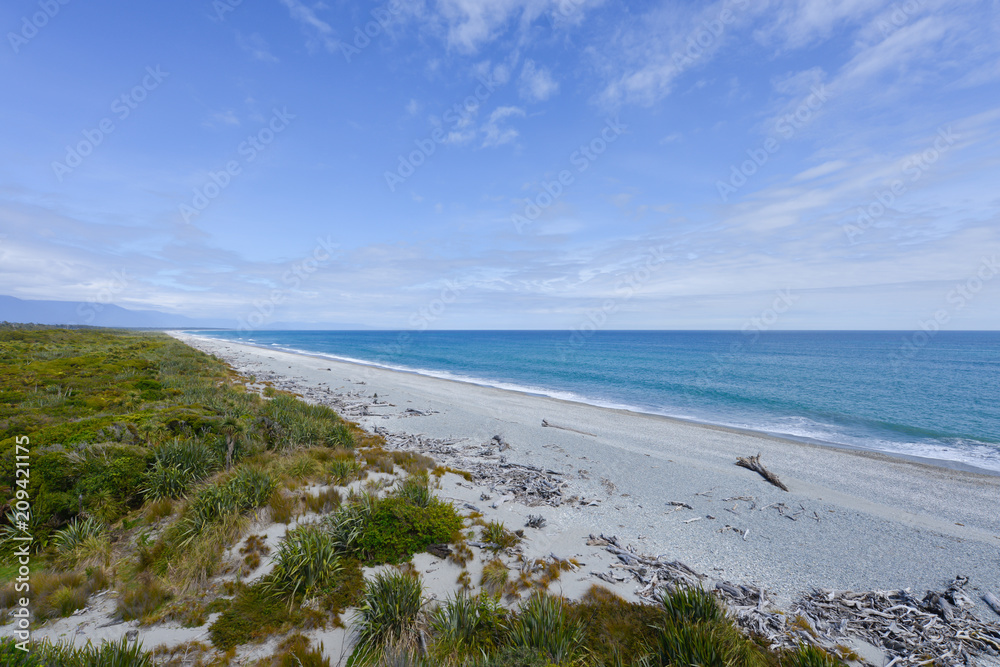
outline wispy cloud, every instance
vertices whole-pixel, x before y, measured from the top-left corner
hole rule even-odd
[[[280,0],[288,8],[292,18],[301,24],[309,38],[308,44],[312,49],[319,45],[331,53],[339,50],[340,43],[331,25],[319,17],[316,10],[324,7],[323,3],[317,4],[314,8],[308,6],[300,0]]]
[[[530,102],[539,102],[547,100],[559,91],[559,84],[554,80],[550,71],[546,68],[539,66],[532,60],[528,59],[524,63],[520,76],[519,91],[522,98]]]
[[[251,55],[255,60],[272,63],[278,63],[279,59],[270,52],[269,47],[266,41],[260,34],[256,32],[245,35],[239,31],[236,31],[237,44],[245,51]]]
[[[524,109],[512,106],[503,106],[493,111],[480,129],[485,136],[482,143],[482,147],[496,147],[511,142],[520,135],[517,130],[505,124],[507,120],[513,117],[525,117]]]

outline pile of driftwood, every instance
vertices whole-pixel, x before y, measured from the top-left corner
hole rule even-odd
[[[832,631],[841,636],[855,636],[881,648],[893,658],[890,664],[901,666],[923,664],[933,661],[934,665],[966,665],[973,662],[972,655],[1000,657],[1000,624],[983,622],[971,610],[974,602],[964,590],[968,578],[958,577],[942,592],[929,591],[919,598],[908,590],[859,592],[818,590],[800,600],[796,610],[802,617],[813,620],[814,633],[827,637]]]
[[[787,612],[774,608],[763,589],[721,581],[714,583],[714,592],[726,605],[737,624],[745,630],[766,639],[775,648],[812,644],[838,654],[851,637],[860,639],[882,650],[889,658],[885,667],[905,667],[921,664],[948,665],[1000,664],[1000,624],[981,621],[971,610],[973,602],[964,589],[968,579],[959,576],[942,592],[931,591],[918,598],[907,590],[862,592],[817,590],[800,598]],[[637,553],[631,545],[622,546],[615,537],[591,535],[587,545],[603,547],[620,561],[605,572],[591,571],[592,575],[613,585],[634,580],[639,584],[634,594],[651,601],[662,599],[663,591],[672,591],[678,587],[706,587],[707,577],[679,562]]]
[[[616,537],[602,534],[598,537],[591,535],[587,542],[588,546],[602,546],[620,560],[620,565],[613,567],[611,573],[591,572],[593,576],[613,584],[627,581],[634,577],[642,586],[635,592],[638,597],[659,599],[663,590],[672,591],[679,586],[686,587],[698,587],[706,577],[698,573],[679,561],[667,561],[637,553],[632,546],[622,547]]]
[[[557,507],[566,502],[580,502],[579,498],[565,496],[564,492],[568,486],[561,473],[529,465],[509,462],[502,453],[511,447],[501,436],[494,436],[485,444],[468,441],[463,443],[455,441],[392,433],[387,429],[376,426],[373,430],[383,437],[390,448],[406,451],[413,451],[432,457],[438,464],[461,470],[470,474],[475,482],[489,489],[489,494],[484,494],[483,501],[493,501],[494,508],[505,502],[516,500],[530,507],[545,505]]]

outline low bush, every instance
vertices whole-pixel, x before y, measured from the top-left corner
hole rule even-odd
[[[225,650],[261,639],[277,632],[288,625],[294,625],[299,617],[279,596],[275,596],[266,584],[259,583],[249,587],[242,585],[226,608],[208,629],[213,646]]]

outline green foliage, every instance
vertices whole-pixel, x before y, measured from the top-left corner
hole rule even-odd
[[[425,508],[429,506],[433,503],[435,497],[429,486],[428,477],[425,475],[411,475],[404,479],[396,491],[396,495],[412,504],[416,506]]]
[[[782,667],[840,667],[844,664],[834,656],[820,648],[815,646],[800,644],[796,649],[787,653],[782,659],[781,663]]]
[[[221,466],[216,452],[202,440],[176,438],[158,447],[154,452],[154,462],[152,467],[146,474],[144,493],[147,499],[154,500],[165,498],[179,498],[185,495],[192,484],[206,477]]]
[[[342,566],[334,540],[329,533],[314,525],[308,525],[297,528],[289,533],[279,546],[275,558],[275,565],[267,583],[272,591],[293,597],[298,594],[308,598],[319,592],[327,592],[333,589],[339,578]]]
[[[494,551],[501,550],[510,548],[517,545],[521,539],[520,537],[506,528],[502,521],[492,521],[482,527],[481,534],[481,538],[483,542],[491,545]]]
[[[205,487],[192,499],[183,518],[178,525],[178,538],[181,546],[188,544],[208,525],[225,518],[260,507],[268,502],[277,485],[277,481],[268,473],[260,469],[243,466],[227,479]]]
[[[364,595],[358,608],[355,623],[358,640],[355,650],[348,662],[349,666],[374,665],[381,658],[387,645],[405,644],[414,638],[418,616],[423,605],[423,587],[419,578],[399,571],[386,571],[378,574],[366,583]]]
[[[143,573],[119,596],[117,607],[118,612],[124,620],[142,619],[150,615],[174,596],[155,578],[147,573]]]
[[[390,496],[376,502],[356,541],[362,561],[369,565],[402,562],[414,554],[424,551],[430,544],[451,542],[456,540],[462,527],[462,520],[451,504],[435,500],[425,507],[415,506],[402,497]]]
[[[688,588],[680,587],[671,592],[664,589],[661,595],[662,604],[669,618],[676,623],[718,622],[725,620],[725,613],[719,602],[711,593],[699,588]]]
[[[354,446],[354,438],[350,429],[335,411],[325,406],[307,404],[292,396],[279,393],[269,400],[262,411],[263,417],[268,420],[267,442],[269,446],[278,448],[318,446],[350,448]]]
[[[16,648],[14,640],[9,638],[0,639],[0,663],[8,667],[152,667],[153,663],[152,655],[143,649],[141,643],[130,643],[124,637],[117,641],[101,643],[95,647],[89,640],[83,647],[75,647],[69,642],[52,643],[47,640],[31,644],[29,653]]]
[[[506,630],[506,612],[500,603],[500,597],[483,594],[474,597],[460,591],[455,597],[446,600],[445,604],[437,607],[431,615],[430,624],[434,637],[434,656],[441,662],[448,658],[477,656],[494,652],[501,644]]]
[[[657,632],[667,621],[666,613],[662,606],[630,603],[601,586],[592,586],[580,600],[567,606],[567,613],[570,619],[585,625],[585,642],[595,663],[603,665],[614,665],[616,659],[635,658],[644,655],[655,639]]]
[[[287,625],[295,623],[299,617],[284,602],[280,597],[274,595],[265,584],[259,583],[249,587],[242,586],[228,606],[209,628],[210,638],[215,647],[225,650],[263,638],[278,631]]]
[[[327,464],[327,471],[330,476],[330,483],[339,486],[344,486],[348,484],[359,477],[363,468],[351,454],[350,458],[342,457],[335,458]]]
[[[509,641],[512,646],[540,651],[551,660],[559,664],[573,664],[584,657],[584,624],[567,615],[567,604],[560,598],[544,594],[534,594],[522,606],[516,619],[512,620]]]
[[[316,648],[311,648],[309,638],[297,633],[289,637],[278,646],[279,653],[272,657],[269,664],[275,667],[330,667],[331,663],[329,659],[323,656],[323,644]]]
[[[88,538],[98,537],[106,530],[106,526],[95,518],[89,517],[83,520],[75,519],[65,528],[56,532],[53,538],[53,543],[57,551],[65,554],[76,550],[83,545]]]

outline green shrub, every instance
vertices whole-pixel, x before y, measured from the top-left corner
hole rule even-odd
[[[607,589],[593,585],[579,601],[569,604],[566,610],[570,619],[585,624],[585,642],[595,663],[605,665],[614,665],[616,659],[632,658],[644,655],[656,637],[657,630],[667,622],[667,616],[662,606],[628,602]]]
[[[288,624],[294,624],[297,617],[281,598],[273,594],[266,584],[259,583],[249,587],[241,587],[231,602],[210,627],[209,632],[212,643],[218,648],[225,650],[260,639],[276,632]]]
[[[124,637],[117,641],[103,642],[95,647],[89,640],[83,647],[76,647],[68,642],[52,643],[46,640],[32,644],[29,654],[15,648],[13,640],[9,639],[0,640],[0,664],[10,667],[43,667],[153,667],[152,655],[144,650],[140,642],[130,643]]]
[[[415,506],[402,497],[390,496],[378,501],[363,525],[356,542],[362,561],[368,565],[387,563],[399,563],[424,550],[431,544],[452,542],[456,540],[462,527],[462,520],[451,504],[435,500],[426,507]]]

